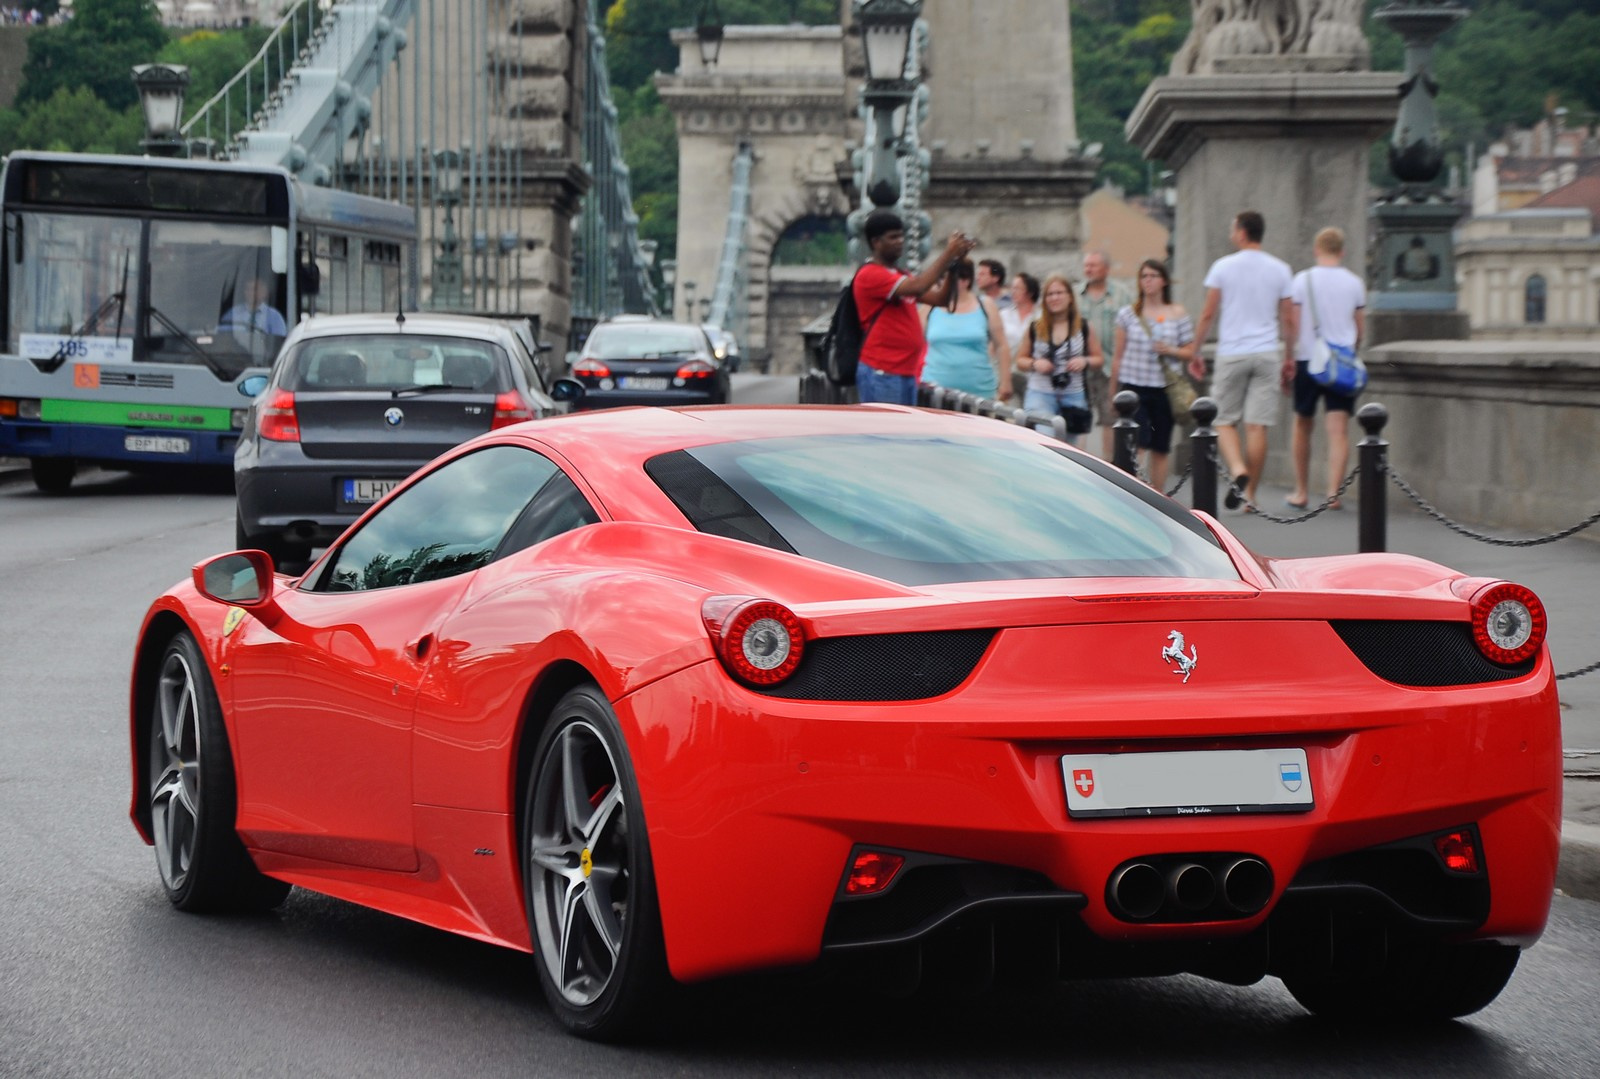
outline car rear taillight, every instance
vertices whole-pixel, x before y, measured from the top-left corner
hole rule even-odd
[[[268,440],[286,442],[300,442],[300,434],[293,393],[279,388],[262,406],[259,416],[258,431],[260,437]]]
[[[680,366],[676,372],[675,377],[680,384],[693,380],[710,378],[715,374],[716,368],[705,360],[692,360]]]
[[[495,399],[491,429],[496,429],[534,418],[533,406],[514,390],[498,393]]]
[[[1500,581],[1481,590],[1472,600],[1472,629],[1475,642],[1484,656],[1494,662],[1504,665],[1520,663],[1537,653],[1546,636],[1547,620],[1543,605],[1531,590],[1523,586]]]
[[[798,617],[786,607],[776,602],[741,596],[717,596],[707,599],[702,606],[702,616],[723,666],[734,678],[753,686],[771,686],[786,680],[798,667],[804,651],[805,634]]]
[[[609,366],[597,359],[590,358],[586,359],[580,359],[574,363],[571,370],[573,375],[581,377],[608,378],[612,376]]]

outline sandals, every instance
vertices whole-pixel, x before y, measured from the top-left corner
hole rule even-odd
[[[1243,492],[1249,481],[1249,475],[1241,473],[1235,477],[1229,485],[1224,497],[1224,505],[1226,509],[1231,510],[1237,509],[1242,504],[1244,499]]]

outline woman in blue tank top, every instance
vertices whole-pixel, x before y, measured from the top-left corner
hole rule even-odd
[[[921,381],[948,389],[964,391],[984,398],[1006,400],[1010,397],[1010,379],[1000,380],[999,374],[1005,349],[1004,327],[996,310],[983,302],[972,288],[976,269],[970,259],[962,259],[951,267],[956,286],[954,309],[929,308],[925,324],[928,347]]]

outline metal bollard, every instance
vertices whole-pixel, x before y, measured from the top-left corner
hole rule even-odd
[[[1133,418],[1139,407],[1139,397],[1133,390],[1121,390],[1112,401],[1119,418],[1113,423],[1113,465],[1130,474],[1137,474],[1137,455],[1138,423]]]
[[[921,383],[919,387],[919,395],[925,395],[924,405],[934,409],[944,409],[946,405],[946,391],[940,386]]]
[[[1388,442],[1380,436],[1388,420],[1387,409],[1380,403],[1372,402],[1361,406],[1356,417],[1367,435],[1358,445],[1358,473],[1359,493],[1358,550],[1362,552],[1386,552],[1386,471]]]
[[[1217,492],[1217,434],[1212,425],[1218,412],[1217,403],[1208,396],[1200,396],[1191,407],[1190,414],[1196,427],[1190,436],[1190,466],[1192,498],[1192,508],[1215,517],[1218,511]]]

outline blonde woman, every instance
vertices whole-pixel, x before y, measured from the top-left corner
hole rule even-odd
[[[1066,421],[1069,444],[1081,447],[1082,437],[1091,429],[1092,419],[1084,381],[1085,369],[1104,367],[1102,347],[1089,330],[1080,313],[1072,287],[1063,275],[1050,275],[1042,285],[1042,305],[1038,318],[1029,324],[1015,353],[1015,369],[1029,375],[1023,404],[1027,410],[1061,415]]]
[[[1150,258],[1140,265],[1135,303],[1123,307],[1116,316],[1110,386],[1113,396],[1122,388],[1133,390],[1141,401],[1135,418],[1140,425],[1137,444],[1147,455],[1149,482],[1159,490],[1165,490],[1172,434],[1176,421],[1166,391],[1168,368],[1188,366],[1197,356],[1194,326],[1184,307],[1171,302],[1170,275],[1164,263]]]

